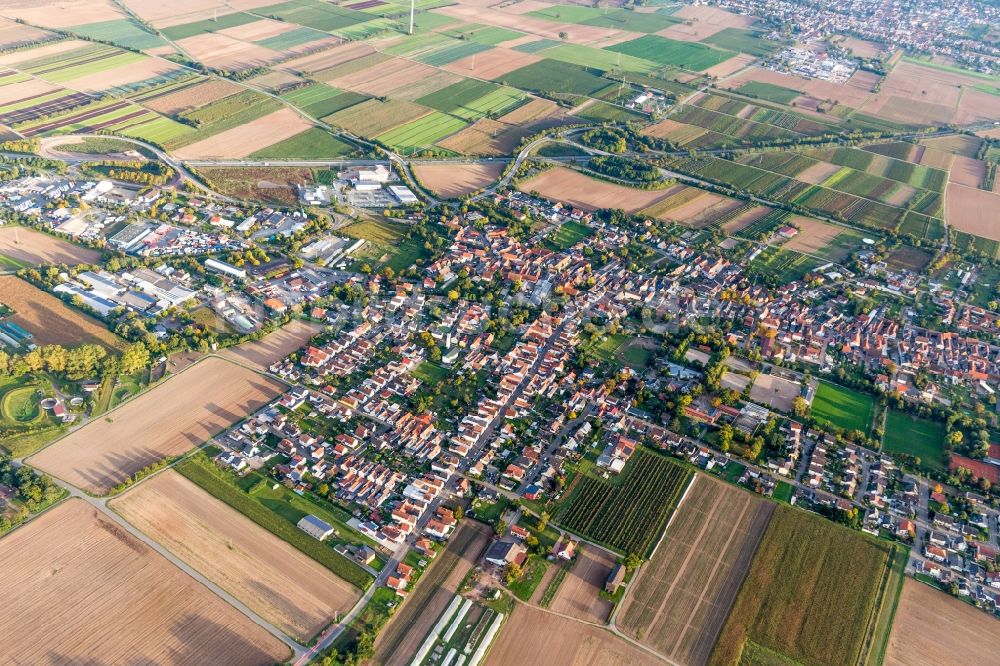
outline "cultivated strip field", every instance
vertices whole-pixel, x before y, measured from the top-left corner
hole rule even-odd
[[[267,531],[171,469],[153,477],[109,505],[130,523],[248,606],[262,617],[301,642],[307,641],[331,621],[335,613],[343,613],[355,603],[360,595],[358,590],[289,544]]]
[[[606,623],[613,604],[599,595],[615,563],[616,557],[608,551],[592,546],[586,546],[579,554],[576,562],[563,581],[549,607],[553,611],[595,623]]]
[[[543,664],[551,666],[643,666],[664,663],[648,653],[603,629],[569,619],[526,605],[519,604],[507,621],[485,661],[485,666],[508,666],[512,664]]]
[[[75,346],[85,343],[99,343],[112,350],[120,344],[119,339],[98,322],[66,305],[59,299],[14,276],[0,276],[0,301],[14,310],[15,314],[10,319],[33,334],[32,342],[38,345],[58,344],[66,346]]]
[[[95,420],[32,457],[32,464],[93,494],[103,494],[143,468],[167,457],[180,455],[205,442],[220,431],[255,411],[282,392],[283,384],[219,358],[207,358],[99,420]]]
[[[223,351],[222,356],[243,364],[254,366],[261,370],[265,370],[272,364],[286,357],[303,346],[322,329],[320,325],[300,320],[293,320],[292,322],[256,341],[247,342]]]
[[[288,659],[290,651],[285,645],[178,569],[96,509],[73,498],[0,540],[0,567],[5,572],[0,582],[0,591],[8,610],[0,616],[0,662],[11,664],[160,664],[269,665]]]
[[[650,562],[643,566],[630,588],[617,619],[619,629],[677,662],[694,665],[705,664],[769,521],[774,505],[737,488],[703,475],[698,475],[680,506]]]
[[[992,664],[1000,652],[1000,634],[997,630],[997,621],[986,613],[915,580],[907,578],[896,612],[885,661],[886,666],[921,666],[925,664]]]
[[[84,263],[97,263],[102,255],[96,250],[79,246],[32,229],[8,226],[0,228],[0,255],[33,266],[44,264],[63,264],[72,265]]]
[[[375,663],[391,666],[403,666],[409,662],[455,595],[462,580],[477,561],[489,541],[490,532],[484,525],[466,520],[450,538],[447,548],[439,554],[414,591],[380,634],[375,646]]]

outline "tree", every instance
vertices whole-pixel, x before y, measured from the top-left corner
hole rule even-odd
[[[801,418],[806,416],[809,407],[807,402],[801,395],[794,398],[792,404],[792,410],[795,415]]]
[[[540,515],[538,519],[536,527],[539,532],[543,532],[546,530],[549,520],[550,520],[550,516],[547,512],[543,511]]]
[[[502,519],[498,519],[494,526],[494,531],[497,536],[501,536],[505,534],[508,526],[506,522]]]
[[[724,452],[728,452],[732,446],[734,434],[732,426],[727,423],[720,428],[719,435],[720,448]]]
[[[150,353],[146,345],[141,342],[137,342],[129,346],[122,354],[119,363],[119,371],[127,375],[135,373],[144,368],[149,364],[150,358]]]
[[[521,566],[516,562],[510,562],[504,566],[503,573],[504,580],[507,585],[510,585],[518,581],[521,577],[523,573]]]
[[[635,553],[631,553],[626,557],[624,561],[624,565],[628,571],[633,571],[639,567],[642,562],[642,558]]]

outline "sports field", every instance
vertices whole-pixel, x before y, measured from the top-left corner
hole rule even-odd
[[[882,449],[889,453],[901,453],[920,458],[922,468],[932,471],[944,471],[945,467],[943,463],[945,428],[943,423],[918,418],[898,410],[890,409],[886,416]]]
[[[871,423],[874,406],[874,401],[872,397],[854,390],[820,381],[813,401],[811,414],[818,420],[825,421],[841,429],[866,431]]]

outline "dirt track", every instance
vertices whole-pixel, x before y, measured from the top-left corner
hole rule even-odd
[[[271,665],[289,657],[289,648],[122,529],[111,520],[79,499],[71,499],[0,540],[0,591],[7,611],[0,615],[0,662],[7,664],[211,664],[217,666]]]

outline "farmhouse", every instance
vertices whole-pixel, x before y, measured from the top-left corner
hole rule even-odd
[[[521,565],[526,558],[526,549],[522,545],[512,542],[495,542],[489,549],[486,554],[485,558],[488,563],[498,566],[504,566],[509,563],[516,562]]]
[[[322,520],[311,514],[309,514],[300,519],[297,525],[298,528],[318,540],[323,541],[335,532],[334,528]]]
[[[623,564],[617,563],[612,569],[607,578],[605,584],[605,591],[610,594],[615,594],[620,586],[624,582],[626,570]]]

